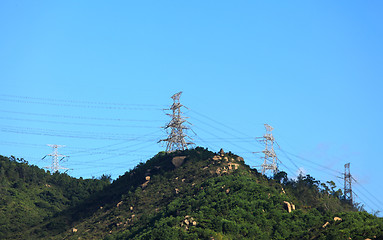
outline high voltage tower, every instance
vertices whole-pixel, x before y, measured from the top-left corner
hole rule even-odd
[[[356,181],[355,180],[352,176],[350,172],[350,163],[348,163],[343,166],[345,166],[345,170],[343,178],[344,180],[344,193],[345,199],[349,200],[351,203],[352,205],[353,201],[352,183],[352,180]]]
[[[159,142],[163,141],[167,142],[166,147],[166,152],[172,152],[178,150],[183,150],[188,149],[188,145],[193,145],[194,143],[190,141],[186,141],[185,139],[193,140],[185,134],[184,130],[190,129],[182,124],[186,122],[186,117],[182,116],[181,106],[187,108],[181,104],[179,100],[182,92],[178,92],[171,97],[173,99],[173,103],[170,108],[164,110],[172,110],[172,114],[165,114],[172,118],[170,122],[164,127],[166,130],[170,129],[170,132],[167,138],[159,141]]]
[[[272,134],[272,132],[273,128],[269,125],[268,124],[264,124],[265,128],[266,128],[266,132],[263,137],[258,137],[259,141],[263,142],[264,146],[265,144],[265,149],[261,152],[265,154],[262,158],[264,159],[262,166],[261,164],[262,169],[261,171],[263,175],[264,175],[266,171],[270,170],[274,172],[275,175],[278,171],[278,165],[277,163],[278,159],[274,150],[274,144],[275,140]]]
[[[60,170],[70,170],[67,168],[63,167],[59,165],[60,160],[61,161],[68,156],[59,154],[58,152],[58,148],[61,147],[66,147],[63,145],[57,145],[47,144],[48,146],[53,148],[53,152],[51,154],[45,155],[42,159],[46,158],[47,156],[51,156],[52,158],[52,165],[50,166],[45,167],[45,168],[50,169],[52,173],[56,172]]]

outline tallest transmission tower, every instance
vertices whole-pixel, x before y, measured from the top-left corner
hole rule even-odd
[[[180,97],[183,92],[179,92],[170,97],[173,99],[173,103],[170,108],[165,110],[172,110],[172,114],[166,114],[171,117],[172,117],[171,121],[163,128],[171,130],[167,138],[159,141],[159,142],[163,141],[167,142],[166,148],[166,152],[172,152],[178,150],[183,150],[188,149],[188,146],[194,144],[193,142],[187,142],[185,139],[193,140],[185,134],[184,130],[190,129],[182,124],[186,122],[186,117],[182,116],[181,107],[185,107],[180,103]]]

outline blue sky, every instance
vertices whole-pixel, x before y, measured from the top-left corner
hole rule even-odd
[[[347,162],[351,162],[351,172],[358,182],[354,187],[357,201],[364,203],[368,209],[380,210],[383,196],[381,173],[383,166],[380,150],[383,132],[382,122],[383,54],[382,1],[207,1],[111,1],[19,1],[0,2],[0,73],[0,155],[21,157],[41,167],[50,165],[49,159],[40,159],[52,151],[46,144],[67,145],[58,152],[71,156],[62,165],[72,169],[69,174],[76,177],[89,177],[110,174],[115,178],[165,148],[156,142],[167,135],[161,128],[169,119],[162,109],[172,104],[171,95],[182,90],[181,102],[188,107],[185,111],[194,132],[189,132],[196,144],[218,152],[221,147],[243,156],[249,165],[254,166],[261,164],[260,156],[252,153],[263,149],[254,139],[264,134],[264,122],[274,127],[274,135],[281,149],[276,151],[283,164],[279,167],[294,178],[299,169],[323,181],[332,180],[340,187],[344,185],[340,177]]]

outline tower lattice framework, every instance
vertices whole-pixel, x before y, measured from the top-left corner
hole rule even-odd
[[[182,116],[181,107],[185,107],[180,102],[180,97],[183,92],[179,92],[170,97],[173,99],[173,103],[170,108],[164,110],[171,110],[172,113],[165,114],[172,118],[170,122],[164,127],[169,133],[168,138],[158,141],[160,142],[162,141],[167,142],[166,147],[166,152],[171,152],[179,150],[187,150],[189,145],[193,145],[192,139],[185,134],[185,130],[190,129],[183,124],[188,122],[186,121],[187,117]],[[189,141],[186,140],[189,139]]]
[[[261,172],[263,175],[268,171],[272,171],[275,175],[278,171],[278,161],[279,161],[274,150],[274,144],[275,140],[273,134],[272,136],[272,132],[273,128],[269,125],[264,123],[265,129],[266,127],[266,132],[263,137],[259,138],[261,142],[265,145],[265,149],[261,152],[265,155],[263,157],[262,155],[263,162],[261,166]]]
[[[348,163],[343,166],[345,166],[344,179],[344,193],[345,199],[347,199],[352,203],[353,203],[353,199],[352,182],[353,178],[350,171],[350,163]]]
[[[41,159],[43,159],[47,157],[47,156],[51,156],[52,158],[52,162],[51,166],[44,167],[47,169],[50,169],[52,173],[56,172],[60,170],[68,170],[70,169],[60,166],[59,162],[61,161],[68,156],[64,155],[58,153],[58,148],[62,147],[66,147],[63,145],[47,144],[48,146],[53,148],[53,152],[50,154],[48,154]]]

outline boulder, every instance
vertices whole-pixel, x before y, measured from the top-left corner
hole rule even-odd
[[[342,219],[338,217],[334,217],[334,221],[342,221]]]
[[[285,201],[284,202],[284,203],[289,213],[291,213],[292,209],[291,211],[291,204],[289,202]]]
[[[183,164],[186,157],[187,156],[175,156],[177,157],[173,157],[172,162],[173,165],[177,168],[181,166]]]
[[[331,223],[327,222],[321,227],[323,228],[325,228]]]

